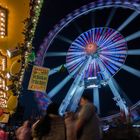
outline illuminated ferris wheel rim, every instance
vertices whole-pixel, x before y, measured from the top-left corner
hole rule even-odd
[[[119,8],[125,8],[136,11],[139,15],[140,11],[140,5],[136,2],[132,1],[134,2],[123,2],[119,1],[119,0],[114,2],[112,1],[107,2],[103,0],[104,1],[94,2],[93,2],[87,5],[83,6],[79,9],[78,9],[71,13],[66,16],[66,18],[63,18],[59,23],[55,25],[53,30],[49,32],[48,36],[45,38],[43,43],[40,47],[40,49],[37,54],[37,58],[35,62],[36,65],[40,65],[43,66],[44,62],[44,58],[46,57],[46,53],[51,44],[55,38],[61,31],[64,28],[75,19],[80,18],[78,17],[85,15],[83,14],[88,14],[89,12],[99,10],[97,9],[108,8],[114,7]]]
[[[59,23],[54,26],[54,29],[49,32],[47,37],[44,39],[43,43],[40,47],[40,49],[37,54],[37,58],[35,62],[36,65],[41,65],[41,67],[44,63],[44,61],[45,55],[54,38],[59,34],[59,32],[75,19],[76,19],[84,15],[89,13],[89,12],[98,10],[104,8],[110,8],[115,6],[116,7],[125,8],[137,11],[139,14],[140,12],[140,4],[134,1],[130,2],[126,1],[127,2],[122,2],[119,0],[114,1],[116,2],[110,1],[108,2],[104,0],[102,1],[96,2],[92,2],[87,5],[85,5],[80,8],[75,10],[71,13],[66,16],[65,18],[61,19]]]

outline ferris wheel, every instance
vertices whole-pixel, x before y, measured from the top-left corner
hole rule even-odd
[[[121,71],[128,74],[128,77],[134,76],[132,83],[133,82],[137,81],[136,84],[140,83],[140,48],[139,44],[140,34],[140,28],[138,24],[140,20],[140,4],[134,0],[133,2],[116,0],[117,1],[107,1],[103,0],[101,1],[93,2],[83,6],[69,14],[64,18],[60,22],[54,26],[53,30],[49,32],[48,36],[45,38],[37,54],[35,64],[41,66],[48,67],[51,69],[49,73],[49,79],[50,85],[48,85],[47,96],[52,99],[57,99],[54,97],[61,98],[59,110],[60,115],[64,114],[66,110],[75,111],[78,105],[80,99],[85,90],[90,89],[90,91],[93,96],[93,103],[98,107],[98,113],[102,114],[101,107],[102,109],[100,97],[107,96],[99,92],[108,87],[111,93],[111,99],[118,108],[122,110],[127,114],[128,112],[128,108],[134,105],[126,94],[121,87],[121,81],[118,81],[118,77],[122,76]],[[123,81],[127,82],[129,78],[124,77]],[[65,91],[65,95],[61,93]],[[135,86],[131,88],[135,89]],[[60,97],[63,96],[63,99]]]

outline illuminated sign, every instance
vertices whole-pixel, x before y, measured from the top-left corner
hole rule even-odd
[[[0,37],[3,38],[7,35],[7,17],[8,13],[7,9],[4,8],[0,6]]]

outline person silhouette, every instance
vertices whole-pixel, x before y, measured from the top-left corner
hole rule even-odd
[[[60,116],[58,114],[58,105],[54,104],[56,103],[52,103],[48,106],[47,110],[46,115],[39,120],[34,124],[33,123],[32,130],[32,134],[33,140],[65,140],[65,128],[64,119]]]
[[[80,101],[80,109],[77,116],[76,123],[75,121],[77,136],[78,140],[100,140],[102,138],[101,131],[100,121],[98,115],[97,116],[95,109],[96,111],[96,108],[91,101],[90,95],[88,93],[84,93],[81,98]]]

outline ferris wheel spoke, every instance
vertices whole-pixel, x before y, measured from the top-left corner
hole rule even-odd
[[[93,62],[93,67],[94,71],[93,69],[94,76],[95,78],[97,69],[96,65],[96,61],[94,57]]]
[[[58,72],[59,72],[62,67],[62,66],[66,67],[66,68],[75,63],[78,63],[80,66],[84,63],[84,61],[83,61],[79,64],[79,60],[77,58],[77,60],[70,62],[66,64],[63,64],[54,68],[49,71],[49,76],[50,76]],[[80,57],[79,59],[81,59]],[[81,64],[81,65],[80,65],[80,64]]]
[[[103,60],[101,56],[101,61],[103,66],[104,65],[105,70],[106,69],[108,73],[113,74],[114,74],[116,69],[119,69],[112,63],[111,63],[104,61],[104,58]]]
[[[73,66],[73,65],[83,61],[84,63],[85,59],[85,56],[81,56],[83,57],[80,57],[76,59],[72,58],[74,59],[70,58],[68,59],[67,62],[66,66],[68,67]],[[72,60],[72,61],[71,62],[71,60]]]
[[[86,44],[85,40],[81,37],[83,36],[80,36],[76,41],[72,43],[72,47],[78,47],[79,49],[83,49]]]
[[[55,74],[57,72],[59,72],[62,67],[63,66],[67,68],[68,67],[71,65],[76,64],[74,63],[79,63],[79,61],[83,58],[78,58],[80,59],[77,59],[71,62],[64,64],[61,65],[54,68],[49,71],[49,76]]]
[[[120,32],[122,30],[130,23],[140,14],[136,11],[134,12],[124,21],[122,25],[120,25],[120,26],[117,30]]]
[[[59,114],[62,115],[64,114],[69,104],[69,103],[73,96],[79,84],[82,79],[84,73],[87,69],[87,68],[90,63],[92,58],[90,56],[88,59],[80,70],[80,71],[76,77],[67,94],[65,98],[62,102],[59,108]]]
[[[70,102],[70,111],[75,112],[78,106],[78,104],[83,93],[85,88],[84,85],[84,81],[80,82],[83,84],[79,84],[75,92],[75,93]]]
[[[57,85],[48,93],[48,96],[51,98],[55,96],[65,85],[68,81],[69,83],[69,81],[72,77],[72,75],[69,75]]]
[[[60,56],[66,56],[67,54],[70,55],[75,55],[75,56],[79,55],[83,55],[85,53],[83,52],[73,52],[75,51],[71,52],[67,53],[69,52],[47,52],[45,57],[49,57]]]
[[[77,47],[78,48],[82,50],[84,49],[85,43],[86,42],[80,42],[80,40],[76,40],[78,41],[72,43],[72,47],[75,48]]]
[[[106,24],[105,27],[109,27],[112,20],[116,12],[117,8],[117,7],[113,8],[112,9],[109,16]]]
[[[67,52],[47,52],[45,57],[49,57],[60,56],[66,56],[67,54]]]
[[[112,60],[120,62],[122,62],[123,64],[125,56],[123,54],[123,56],[118,54],[116,55],[110,55],[106,56],[108,57]]]
[[[131,41],[132,40],[140,37],[140,31],[138,31],[126,37],[125,38],[126,41]]]
[[[73,24],[80,35],[82,32],[82,30],[79,25],[75,22],[73,22]]]
[[[104,65],[103,64],[100,59],[98,59],[98,63],[101,69],[104,76],[105,80],[108,80],[108,84],[114,96],[114,100],[118,103],[117,104],[120,108],[120,109],[128,111],[127,110],[127,108],[119,93],[112,80],[110,77],[110,73],[107,72]]]
[[[125,50],[117,50],[113,51],[112,50],[108,51],[102,51],[99,53],[103,54],[107,54],[111,55],[112,53],[112,55],[117,54],[117,55],[121,54],[122,55],[126,55],[127,53],[127,51]]]
[[[120,107],[120,109],[126,112],[127,113],[128,113],[128,109],[127,108],[126,103],[121,97],[119,92],[115,86],[111,78],[108,82],[108,84],[114,96],[114,98],[112,98],[116,101],[116,105]]]
[[[125,65],[123,65],[122,68],[123,69],[132,74],[138,77],[140,77],[140,70],[138,70],[129,66]]]
[[[116,48],[116,46],[120,47],[118,46],[123,45],[125,44],[124,39],[122,39],[118,41],[109,45],[105,45],[107,46],[102,48],[100,47],[98,48],[102,51],[106,49]],[[140,31],[139,31],[137,32],[136,32],[126,37],[125,38],[126,41],[131,41],[132,40],[140,37]],[[111,40],[111,38],[110,36],[107,40],[110,38]],[[108,41],[105,41],[102,45],[106,42]],[[113,36],[112,34],[111,36]]]
[[[93,11],[91,14],[91,27],[94,28],[95,26],[95,15]]]
[[[100,36],[100,31],[104,30],[103,29],[99,29],[95,28],[95,32],[96,34],[94,38],[95,38],[95,41],[99,42],[100,37],[99,34]]]
[[[99,100],[100,102],[99,97],[99,91],[98,87],[94,87],[96,88],[93,88],[93,101],[94,105],[98,108],[97,109],[98,114],[100,114],[100,104]]]
[[[93,43],[95,40],[95,36],[93,35],[92,36]],[[92,34],[94,34],[95,34],[95,30],[92,30]]]
[[[116,43],[111,43],[110,45],[106,45],[106,47],[101,48],[102,51],[106,49],[115,48],[118,46],[124,45],[125,44],[124,39],[121,39],[121,40],[114,42]],[[99,48],[100,48],[100,47],[99,46]]]
[[[113,68],[113,69],[117,71],[119,68],[115,65],[112,63],[108,63],[109,66]]]
[[[101,73],[103,77],[104,80],[109,80],[111,75],[110,74],[106,67],[102,61],[102,59],[98,59],[100,58],[96,59],[97,62],[99,66],[102,73]]]
[[[112,81],[117,90],[122,98],[124,98],[128,106],[131,106],[132,104],[131,100],[130,100],[126,94],[121,88],[115,79],[112,77]]]
[[[115,71],[114,67],[110,67],[112,66],[107,63],[103,63],[108,71],[109,72],[112,74],[116,73],[115,72]]]
[[[103,28],[105,29],[100,29],[100,37],[98,41],[98,44],[99,46],[102,45],[102,44],[105,40],[106,38],[105,33],[107,29],[108,28]]]
[[[56,38],[65,42],[69,44],[72,44],[73,41],[61,35],[62,36],[58,35]]]
[[[84,58],[85,58],[83,54],[86,54],[84,52],[80,52],[76,53],[71,52],[67,54],[67,58],[73,60],[79,59],[79,57]]]
[[[137,49],[133,50],[128,50],[128,53],[127,51],[128,55],[140,55],[140,49]]]
[[[81,35],[76,41],[72,43],[72,47],[74,48],[78,48],[82,50],[83,50],[85,45],[86,45],[86,42],[82,39]]]
[[[70,74],[57,85],[48,93],[48,96],[51,98],[55,96],[65,85],[74,75],[81,67],[83,65],[81,64],[74,70],[72,70],[74,71]]]
[[[101,49],[101,46],[104,46],[109,40],[110,42],[110,38],[111,39],[118,33],[116,32],[113,33],[107,38],[106,39],[102,44],[100,47],[99,45],[99,49]]]
[[[85,62],[81,61],[67,68],[70,68],[70,72],[74,71],[77,67],[77,66],[85,64],[83,63]]]
[[[85,42],[84,45],[88,44],[87,38],[88,34],[86,33],[85,33],[81,35],[80,39],[81,39]]]
[[[90,43],[94,42],[93,37],[93,31],[91,29],[88,33],[88,35],[87,39],[89,43]]]
[[[122,63],[115,61],[109,58],[102,55],[100,55],[103,60],[107,60],[112,63],[115,64],[115,65],[120,67],[121,65],[122,67]]]
[[[62,67],[62,65],[58,66],[54,68],[49,71],[49,76],[55,74],[57,72],[59,72]],[[64,68],[66,65],[67,64],[64,64]]]

